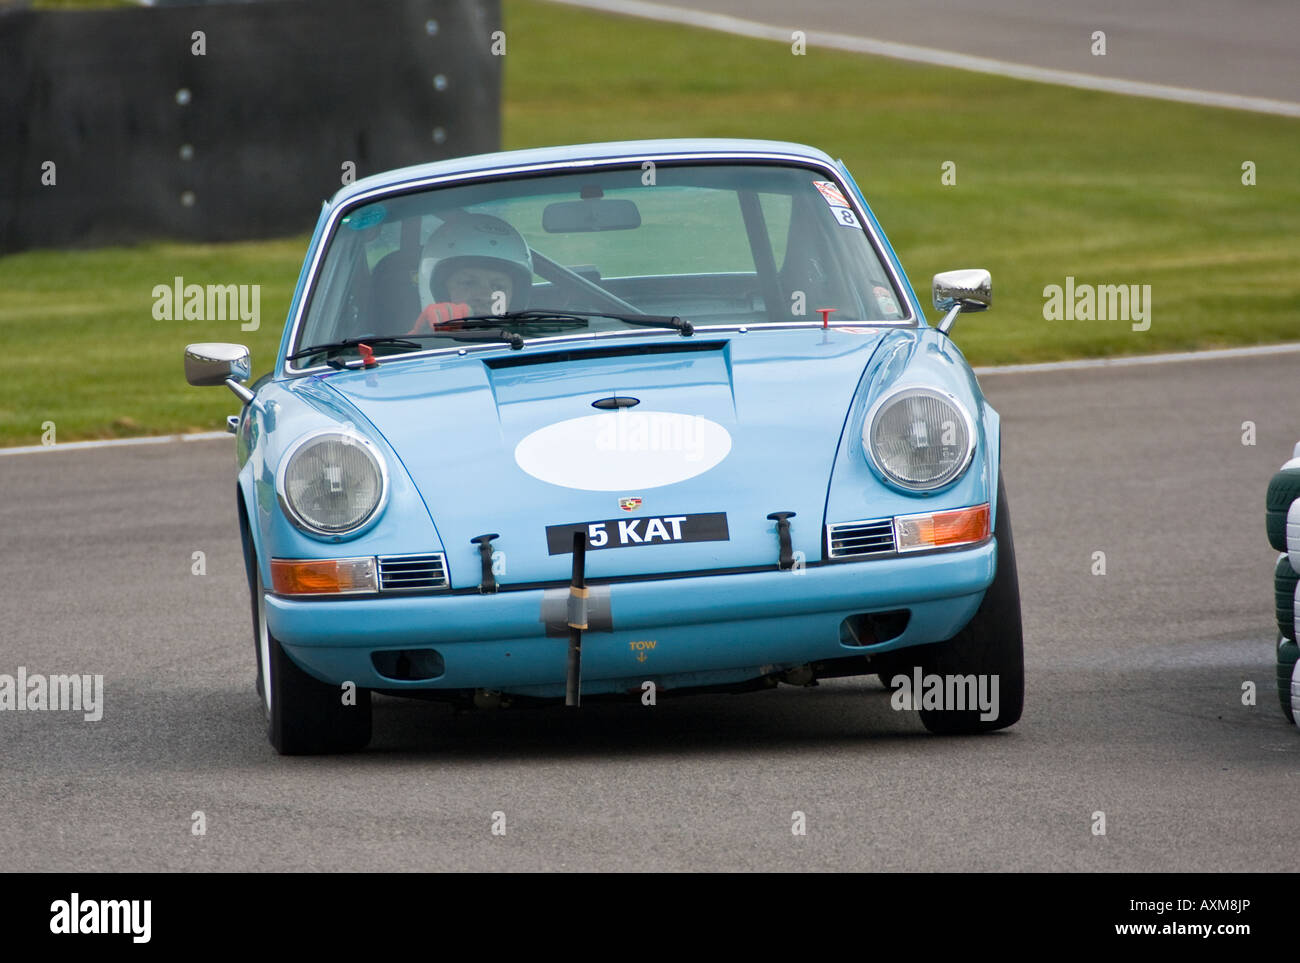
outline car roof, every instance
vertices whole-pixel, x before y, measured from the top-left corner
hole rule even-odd
[[[442,176],[518,166],[556,164],[578,160],[634,160],[648,156],[670,154],[726,154],[779,155],[822,162],[834,166],[835,161],[821,150],[797,143],[765,140],[720,138],[683,138],[625,141],[533,148],[460,157],[386,171],[363,178],[339,190],[330,201],[331,206],[344,202],[357,195],[377,189]]]

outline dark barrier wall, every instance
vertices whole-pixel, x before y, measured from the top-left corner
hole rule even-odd
[[[92,245],[164,237],[198,240],[228,240],[308,232],[314,225],[321,201],[342,186],[350,162],[357,178],[388,168],[499,149],[501,56],[504,49],[499,0],[276,0],[264,3],[89,11],[0,13],[0,252],[43,246]]]

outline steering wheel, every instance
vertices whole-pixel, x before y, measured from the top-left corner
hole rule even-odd
[[[619,313],[644,315],[646,312],[579,274],[530,247],[536,273],[546,280],[571,287],[593,296],[600,302],[612,307]]]

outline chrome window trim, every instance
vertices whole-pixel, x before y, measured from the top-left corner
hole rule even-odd
[[[360,206],[384,198],[430,187],[490,180],[512,175],[550,171],[560,173],[584,169],[613,169],[639,163],[740,161],[781,162],[821,171],[841,189],[878,259],[901,296],[908,289],[886,253],[881,240],[850,187],[834,165],[799,154],[777,152],[717,151],[704,153],[673,152],[516,165],[414,179],[371,189],[352,197],[332,210],[312,259],[306,285],[293,317],[286,353],[294,353],[306,310],[314,294],[324,253],[332,241],[341,217]],[[823,327],[820,321],[777,323],[751,321],[737,324],[695,326],[696,332],[748,329]],[[916,328],[921,325],[910,301],[903,297],[909,309],[907,316],[893,321],[853,321],[829,322],[829,327],[849,326],[889,328]],[[504,343],[440,348],[389,356],[389,360],[448,354],[466,355],[472,351],[502,350]],[[657,329],[633,329],[628,331],[598,332],[527,340],[527,345],[543,345],[583,338],[595,339],[629,334],[640,336]],[[324,364],[306,368],[295,368],[283,357],[277,364],[277,378],[292,378],[338,370]],[[678,332],[665,329],[665,333],[680,337]]]

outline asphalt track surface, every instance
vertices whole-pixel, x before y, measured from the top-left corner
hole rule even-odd
[[[822,31],[940,49],[1019,64],[1222,93],[1300,102],[1300,65],[1294,45],[1300,34],[1300,5],[1290,0],[972,0],[812,0],[794,5],[786,0],[680,0],[664,4],[811,32]],[[1099,30],[1106,34],[1106,55],[1094,56],[1092,34]]]
[[[983,386],[1004,419],[1004,459],[1018,551],[1026,632],[1027,694],[1023,721],[1003,733],[967,738],[934,738],[872,678],[757,694],[597,705],[457,714],[439,705],[379,698],[373,746],[362,755],[282,759],[268,747],[256,692],[249,617],[232,501],[234,463],[230,440],[17,455],[1,459],[0,671],[103,673],[106,710],[96,724],[68,712],[0,712],[0,864],[8,870],[1235,870],[1294,870],[1300,776],[1300,733],[1281,716],[1272,682],[1271,552],[1262,525],[1264,485],[1300,434],[1300,399],[1279,387],[1294,381],[1295,354],[1120,368],[985,375]],[[793,811],[806,813],[807,836],[791,834]],[[1242,445],[1242,422],[1255,422],[1257,445]],[[1257,705],[1242,705],[1244,681],[1258,685]],[[506,814],[506,835],[491,834],[493,812]],[[206,574],[192,575],[193,552],[205,552]],[[207,835],[192,835],[192,814],[203,812]],[[1106,835],[1093,835],[1093,813],[1105,812]],[[1092,574],[1096,552],[1106,552],[1106,575]]]

